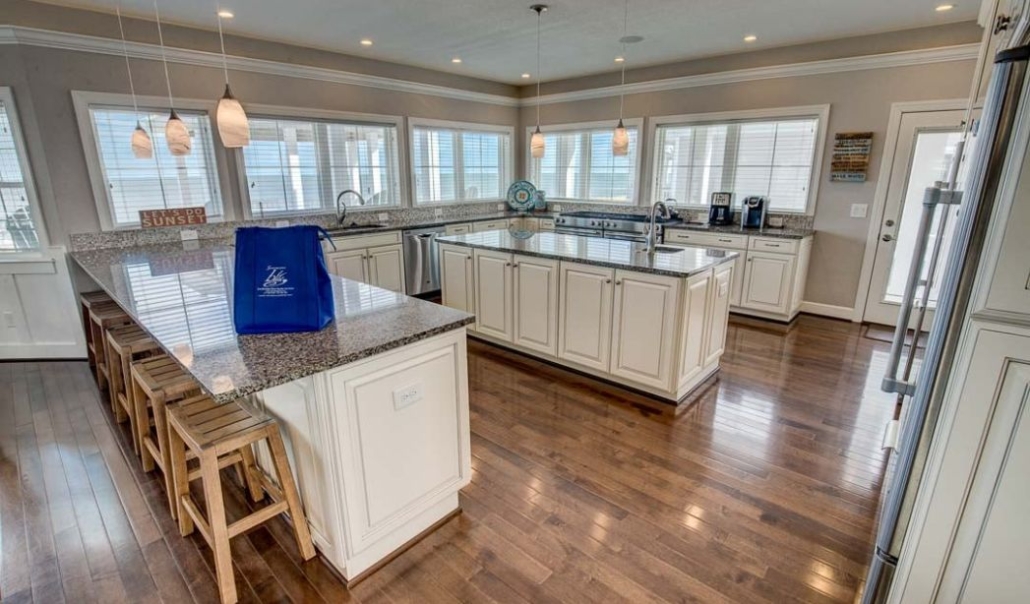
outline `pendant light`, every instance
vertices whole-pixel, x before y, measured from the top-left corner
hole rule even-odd
[[[189,154],[191,150],[191,142],[188,130],[175,111],[165,50],[157,0],[153,1],[159,37],[159,41],[169,99],[170,115],[165,128],[166,143],[172,156],[184,156]]]
[[[247,146],[250,141],[250,131],[248,119],[244,110],[239,102],[233,95],[230,88],[222,24],[223,17],[231,18],[233,14],[219,9],[217,13],[218,19],[218,27],[223,63],[223,68],[225,79],[225,91],[223,96],[219,101],[216,113],[218,130],[223,144],[226,148],[241,148]]]
[[[626,59],[626,46],[628,38],[627,34],[628,24],[628,14],[629,0],[625,0],[623,34],[620,40],[622,47],[621,75],[620,94],[619,120],[613,134],[612,145],[612,151],[614,156],[627,156],[629,152],[629,138],[628,133],[623,123]]]
[[[531,156],[536,159],[544,158],[546,150],[545,140],[540,128],[540,89],[541,81],[540,64],[541,48],[540,44],[541,36],[541,14],[548,9],[548,5],[537,4],[529,7],[537,13],[537,94],[536,117],[536,127],[531,139]]]
[[[134,111],[137,121],[136,126],[131,136],[131,147],[133,155],[139,159],[149,159],[153,157],[153,146],[152,141],[148,133],[143,128],[140,122],[138,104],[134,86],[125,37],[120,10],[120,1],[116,8],[116,13],[118,21],[123,52],[127,69],[130,91],[133,103]]]

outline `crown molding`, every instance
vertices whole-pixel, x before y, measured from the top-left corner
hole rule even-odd
[[[458,100],[484,103],[518,108],[520,101],[516,98],[443,86],[303,65],[229,55],[226,59],[229,69],[286,77],[299,78],[388,90],[398,92],[429,95]],[[123,52],[121,40],[15,26],[0,26],[0,44],[20,44],[66,50],[121,56]],[[222,69],[222,56],[218,53],[188,49],[166,47],[167,60],[174,63]],[[161,61],[161,51],[158,45],[135,42],[126,42],[126,50],[131,58]]]
[[[820,75],[867,70],[910,66],[977,59],[979,44],[965,44],[952,46],[851,57],[702,74],[627,84],[624,90],[625,94],[639,94],[779,78]],[[624,91],[620,86],[616,85],[540,96],[539,102],[536,98],[521,98],[521,106],[563,103],[617,96]]]

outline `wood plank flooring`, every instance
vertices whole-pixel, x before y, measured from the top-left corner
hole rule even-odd
[[[803,315],[789,328],[753,321],[732,320],[722,371],[687,409],[673,410],[649,399],[474,341],[469,342],[474,480],[462,493],[463,513],[349,592],[322,561],[302,562],[287,525],[277,520],[232,541],[240,602],[852,602],[860,589],[870,554],[884,459],[879,442],[895,401],[877,390],[889,344],[862,336],[861,326]],[[0,597],[6,602],[217,602],[212,556],[198,534],[182,540],[167,512],[160,475],[142,473],[126,429],[112,422],[109,405],[101,402],[84,362],[0,363]],[[226,502],[232,516],[244,511],[243,491],[230,487]]]

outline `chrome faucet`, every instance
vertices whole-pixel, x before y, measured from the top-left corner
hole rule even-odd
[[[337,211],[338,225],[343,225],[346,217],[346,204],[341,205],[341,201],[344,196],[349,193],[357,196],[359,201],[359,205],[364,206],[366,202],[362,195],[358,191],[351,189],[346,189],[338,194],[336,198],[336,207]]]
[[[655,201],[650,209],[649,218],[649,227],[646,236],[647,253],[654,254],[658,245],[657,226],[657,220],[659,208],[662,213],[663,219],[669,219],[671,216],[666,202],[660,201]]]

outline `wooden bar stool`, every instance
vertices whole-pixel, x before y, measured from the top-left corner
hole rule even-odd
[[[137,422],[130,366],[132,362],[158,353],[159,347],[153,339],[137,325],[131,324],[112,328],[108,332],[105,356],[109,361],[111,407],[116,421],[120,423],[129,420],[135,453],[140,455],[139,432]]]
[[[206,397],[197,397],[169,409],[170,444],[180,531],[183,536],[191,534],[195,524],[213,551],[222,603],[229,604],[237,602],[229,540],[282,513],[289,513],[300,552],[305,561],[314,557],[315,552],[278,425],[273,419],[256,415],[237,402],[218,404]],[[237,456],[243,459],[244,471],[254,498],[253,480],[258,483],[258,496],[263,490],[272,499],[272,503],[230,524],[226,520],[219,469],[236,462]],[[267,441],[279,483],[279,487],[259,468],[254,465],[252,445],[263,440]],[[206,505],[206,518],[190,495],[189,483],[201,478]],[[187,449],[199,460],[199,467],[188,469]]]
[[[106,360],[106,332],[111,328],[132,323],[131,319],[114,301],[91,304],[89,315],[92,337],[92,350],[95,361],[95,373],[98,386],[101,391],[107,389],[110,373]]]
[[[144,360],[133,362],[130,366],[139,450],[144,471],[149,472],[158,467],[163,475],[171,515],[175,519],[177,509],[175,503],[168,442],[167,405],[200,393],[199,384],[168,355],[161,354]]]
[[[113,301],[104,291],[93,291],[80,294],[80,303],[82,315],[82,320],[87,348],[88,363],[91,368],[95,367],[94,342],[93,344],[92,325],[89,314],[91,307],[95,304],[99,304],[107,302],[113,303]]]

